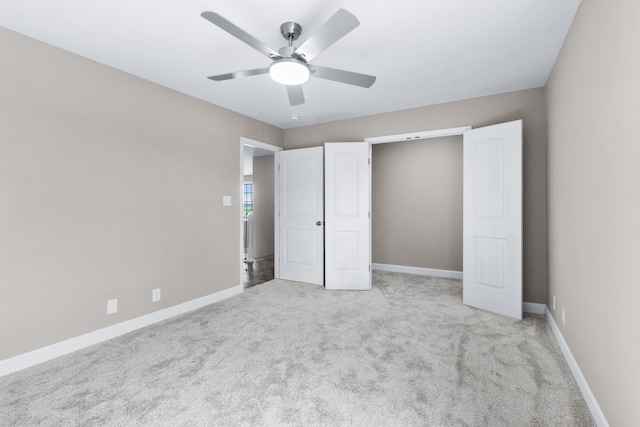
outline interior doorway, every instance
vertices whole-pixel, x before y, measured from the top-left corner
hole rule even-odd
[[[239,198],[240,212],[240,258],[241,280],[245,289],[270,280],[274,278],[274,178],[274,153],[283,150],[279,147],[247,138],[241,138],[240,144],[241,154],[241,185]]]
[[[462,255],[463,259],[463,304],[515,318],[521,320],[523,311],[522,288],[523,282],[522,271],[522,119],[474,129],[466,128],[447,129],[440,131],[390,136],[368,139],[371,143],[405,142],[411,140],[463,134],[462,160],[463,168],[463,233]],[[428,181],[440,182],[439,176],[433,176]],[[423,218],[424,215],[415,214],[416,218]]]

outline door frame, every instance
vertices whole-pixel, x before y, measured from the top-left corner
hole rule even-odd
[[[409,133],[391,135],[375,137],[368,137],[363,140],[372,144],[372,145],[385,143],[402,142],[409,140],[416,140],[427,139],[451,136],[463,135],[465,131],[471,130],[473,126],[461,126],[461,127],[431,130]]]
[[[389,143],[413,141],[453,136],[458,136],[463,137],[465,131],[472,130],[472,126],[468,125],[452,128],[447,128],[391,135],[365,138],[365,141],[371,143],[371,145]],[[463,272],[423,268],[416,268],[408,266],[404,266],[401,268],[395,268],[399,266],[387,266],[383,264],[372,263],[372,271],[376,266],[378,270],[414,274],[427,274],[439,277],[460,279],[463,280]],[[460,140],[461,145],[464,141]]]
[[[244,291],[244,282],[243,278],[244,274],[243,247],[244,243],[244,223],[243,225],[244,211],[242,202],[244,193],[243,189],[244,179],[244,150],[245,146],[268,151],[275,153],[284,150],[284,148],[271,144],[245,137],[240,137],[240,142],[239,146],[240,154],[240,165],[239,190],[237,194],[238,200],[238,217],[239,243],[240,241],[238,260],[239,264],[240,280],[243,291]],[[275,170],[274,172],[274,179],[276,178]],[[277,249],[277,242],[273,242],[276,246]],[[277,198],[277,193],[273,195]],[[277,191],[276,187],[273,192]],[[278,209],[276,205],[274,209]]]

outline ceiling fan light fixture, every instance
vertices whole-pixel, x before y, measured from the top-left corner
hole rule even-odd
[[[299,85],[304,83],[309,79],[310,73],[308,66],[302,62],[291,58],[285,58],[274,61],[269,68],[269,72],[272,79],[277,82],[286,85]]]

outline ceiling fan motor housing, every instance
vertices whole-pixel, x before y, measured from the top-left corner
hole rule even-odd
[[[280,30],[284,38],[290,42],[294,41],[298,39],[301,33],[302,29],[300,25],[294,22],[286,22],[281,25]]]

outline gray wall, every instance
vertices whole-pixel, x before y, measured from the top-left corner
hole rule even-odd
[[[637,426],[640,419],[640,342],[640,281],[632,269],[640,259],[640,166],[640,128],[637,123],[640,112],[640,58],[638,54],[640,37],[640,3],[636,0],[617,0],[607,1],[583,0],[547,85],[549,158],[549,308],[555,295],[557,309],[551,311],[584,375],[611,426]],[[566,325],[562,327],[561,308],[566,312]]]
[[[462,271],[462,136],[373,145],[372,184],[374,191],[372,196],[373,262],[377,263],[457,271]]]
[[[240,285],[240,225],[240,136],[281,145],[283,135],[281,130],[0,28],[0,193],[0,360],[235,286]],[[119,298],[119,313],[106,316],[106,300]],[[151,303],[151,289],[162,287],[162,302]],[[222,195],[233,195],[233,207],[222,207]]]
[[[290,129],[284,130],[284,145],[286,149],[308,147],[321,145],[325,142],[346,141],[360,141],[368,137],[464,126],[480,127],[519,119],[523,119],[524,133],[524,301],[546,304],[547,298],[546,232],[546,118],[544,88],[533,89],[443,104]],[[398,244],[384,250],[374,247],[376,257],[386,253],[397,252],[394,264],[409,265],[414,262],[415,255],[409,246]],[[394,225],[376,224],[375,218],[372,222],[374,245],[387,244],[377,236],[390,236],[394,231],[387,228]],[[377,186],[382,185],[379,178],[373,188],[373,198],[378,209],[391,205],[379,196]],[[459,193],[461,188],[451,176],[443,181],[449,181],[453,187],[438,189],[438,193],[452,192]],[[448,248],[443,258],[455,259],[457,253],[462,253],[462,241],[457,237],[459,248]],[[424,243],[432,246],[421,248],[427,253],[437,253],[436,239]],[[408,211],[395,221],[405,223],[413,221],[413,212]],[[426,212],[430,210],[430,201],[425,199],[417,209]],[[373,164],[388,162],[374,153]],[[373,210],[372,217],[384,216],[385,212]],[[416,161],[406,156],[399,163]],[[409,198],[409,191],[399,188],[405,195]],[[383,262],[384,258],[375,258],[373,262]],[[437,268],[431,264],[423,267]],[[393,148],[389,148],[388,153],[393,153]],[[419,233],[427,233],[420,228]]]
[[[254,226],[254,258],[262,257],[270,255],[274,255],[274,156],[262,156],[253,158],[254,216],[253,214]]]

